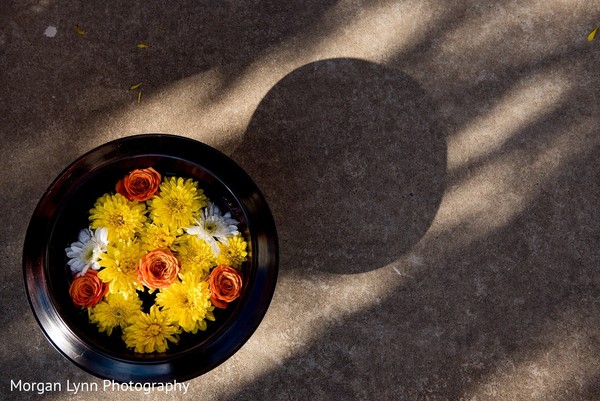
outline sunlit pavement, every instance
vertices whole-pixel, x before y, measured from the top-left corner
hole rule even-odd
[[[10,381],[103,383],[66,360],[45,340],[29,308],[22,282],[21,252],[28,221],[41,195],[62,169],[86,151],[110,140],[139,133],[173,133],[206,142],[232,157],[254,178],[272,207],[280,237],[280,274],[272,305],[256,333],[233,357],[212,371],[189,382],[188,393],[150,394],[149,399],[260,400],[600,400],[600,91],[600,37],[588,41],[588,35],[600,22],[600,6],[596,0],[464,1],[308,0],[262,1],[101,2],[32,1],[0,5],[0,108],[2,212],[1,326],[3,340],[0,394],[18,399],[38,395],[10,392]],[[108,390],[99,392],[47,392],[46,399],[139,399],[144,393]]]

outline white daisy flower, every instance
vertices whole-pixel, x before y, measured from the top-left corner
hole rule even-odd
[[[94,231],[90,229],[84,229],[80,231],[78,241],[71,244],[71,246],[65,249],[67,257],[69,257],[68,265],[73,273],[77,273],[78,276],[85,274],[90,267],[95,270],[99,270],[100,266],[98,262],[100,254],[106,251],[108,243],[108,229],[104,227],[100,227]]]
[[[218,256],[220,251],[217,241],[227,244],[227,238],[232,237],[238,234],[237,224],[240,223],[231,217],[230,211],[222,215],[218,206],[209,202],[200,217],[195,219],[196,225],[185,229],[188,234],[195,235],[199,238],[204,240],[210,245],[215,256]]]

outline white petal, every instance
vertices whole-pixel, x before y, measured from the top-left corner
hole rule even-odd
[[[91,233],[89,229],[82,229],[80,232],[78,237],[79,241],[79,242],[84,243],[88,242],[91,238]]]
[[[211,237],[210,239],[205,239],[205,240],[210,247],[215,256],[218,257],[220,253],[220,249],[217,243],[214,238]]]
[[[108,228],[104,227],[99,227],[95,232],[94,234],[95,242],[105,247],[107,246],[109,242],[108,237]]]
[[[198,226],[194,226],[192,227],[188,227],[183,229],[189,234],[196,235],[202,230],[202,228]]]

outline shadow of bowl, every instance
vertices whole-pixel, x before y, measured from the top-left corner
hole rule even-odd
[[[431,100],[416,81],[403,73],[371,62],[353,59],[331,59],[305,65],[286,76],[272,88],[258,106],[243,139],[232,156],[257,182],[267,197],[277,223],[281,247],[281,265],[290,269],[314,270],[332,273],[360,273],[378,268],[395,260],[415,244],[427,230],[439,206],[445,183],[446,155],[445,137],[438,124],[438,116]]]

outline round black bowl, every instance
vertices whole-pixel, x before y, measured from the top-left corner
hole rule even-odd
[[[24,244],[23,264],[26,289],[31,307],[42,330],[51,343],[65,356],[80,367],[96,376],[121,382],[160,382],[188,380],[209,371],[230,357],[247,341],[258,326],[267,310],[275,288],[278,268],[277,236],[274,221],[265,199],[251,178],[231,159],[209,146],[187,138],[161,134],[149,134],[122,138],[98,147],[79,158],[63,171],[44,194],[36,208],[29,225]],[[244,289],[241,296],[224,310],[215,310],[216,321],[208,323],[208,329],[195,335],[184,333],[177,345],[171,345],[164,354],[140,354],[128,349],[117,335],[108,336],[89,323],[86,314],[72,304],[68,291],[70,273],[64,249],[75,241],[80,230],[88,225],[88,214],[96,199],[104,193],[114,191],[115,182],[131,170],[152,166],[162,174],[194,178],[211,201],[230,210],[240,223],[240,230],[248,241],[248,260],[243,267]]]

